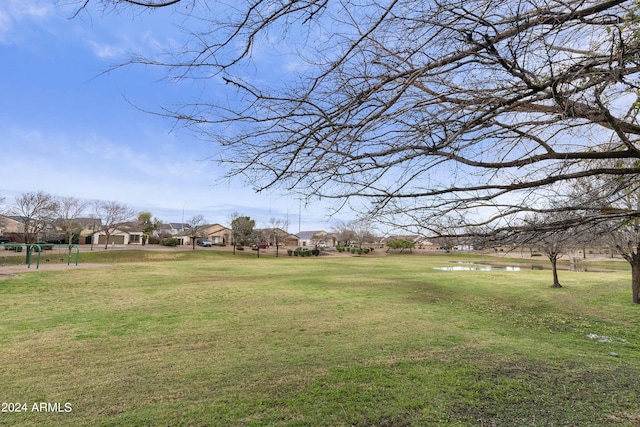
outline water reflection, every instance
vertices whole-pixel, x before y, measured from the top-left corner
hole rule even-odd
[[[477,264],[470,262],[453,262],[457,265],[449,266],[434,267],[434,269],[444,271],[504,271],[539,270],[550,270],[552,266],[548,266],[537,264],[522,264],[518,266],[514,266],[495,264]],[[575,264],[570,264],[569,266],[563,265],[558,267],[559,270],[565,270],[581,272],[612,272],[612,270],[583,266],[579,266]]]
[[[522,267],[512,266],[501,266],[501,267],[486,265],[457,265],[455,266],[435,267],[433,268],[437,270],[450,271],[520,271]]]

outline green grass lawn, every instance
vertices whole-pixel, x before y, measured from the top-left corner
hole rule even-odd
[[[397,255],[382,257],[274,257],[211,251],[179,252],[117,251],[81,254],[81,262],[109,262],[109,267],[33,272],[0,282],[0,401],[27,403],[26,413],[0,413],[0,425],[131,426],[565,426],[640,425],[640,350],[638,334],[640,307],[631,305],[630,273],[560,273],[563,289],[552,289],[550,271],[439,271],[432,268],[470,257]],[[49,402],[54,412],[33,412],[33,403]]]

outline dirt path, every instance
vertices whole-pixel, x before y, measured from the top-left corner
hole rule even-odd
[[[54,264],[46,263],[41,263],[37,269],[34,262],[29,269],[26,264],[22,265],[13,265],[0,267],[0,280],[7,279],[13,277],[18,273],[23,273],[47,271],[67,270],[85,268],[92,268],[108,266],[110,264],[84,263],[80,263],[76,266],[75,264],[68,265],[59,263]]]

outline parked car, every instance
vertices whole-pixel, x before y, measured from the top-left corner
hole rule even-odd
[[[258,244],[254,244],[252,248],[255,249],[267,249],[269,248],[269,244],[267,243],[262,243]]]
[[[204,247],[212,247],[212,241],[207,239],[198,239],[197,242],[198,245]]]

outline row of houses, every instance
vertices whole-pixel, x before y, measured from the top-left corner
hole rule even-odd
[[[97,244],[134,245],[141,245],[147,242],[143,227],[138,222],[125,222],[111,229],[107,233],[104,229],[102,222],[99,218],[75,218],[74,223],[75,233],[78,237],[77,243],[83,245]],[[6,216],[0,215],[0,236],[3,241],[20,242],[24,241],[24,228],[25,220],[19,216]],[[177,239],[180,245],[191,245],[191,239],[188,233],[187,223],[162,223],[158,229],[154,231],[154,238],[159,239],[172,237]],[[231,240],[231,230],[219,224],[212,224],[201,227],[197,237],[210,239],[214,244],[228,244]],[[57,243],[65,243],[63,228],[54,222],[43,228],[38,234],[37,240]]]
[[[103,230],[103,224],[99,218],[78,218],[73,221],[77,225],[78,245],[141,245],[147,243],[143,227],[138,222],[128,222],[120,224],[108,233]],[[278,228],[266,228],[257,230],[261,243],[266,243],[272,246],[277,244],[287,247],[333,247],[346,242],[341,242],[336,234],[321,230],[311,231],[303,231],[293,234]],[[191,234],[187,224],[170,222],[161,224],[154,232],[155,241],[165,238],[175,238],[179,245],[189,246],[193,244]],[[18,216],[0,216],[0,237],[3,241],[22,242],[24,238],[24,219]],[[199,227],[196,239],[207,239],[214,245],[227,245],[232,243],[232,229],[217,223]],[[426,249],[439,249],[441,245],[434,241],[415,236],[394,236],[385,238],[370,237],[363,245],[383,247],[387,239],[394,238],[400,238],[414,242],[415,247]],[[48,226],[39,233],[38,240],[56,243],[65,243],[64,232],[55,223]]]
[[[81,245],[141,245],[147,243],[143,227],[136,222],[125,222],[112,229],[107,233],[103,228],[102,221],[98,218],[76,218],[73,224],[77,226],[76,233],[78,237],[77,243]],[[277,228],[268,228],[257,230],[262,237],[263,242],[272,246],[277,243],[283,246],[313,246],[318,245],[335,246],[336,242],[334,237],[323,231],[300,232],[296,235]],[[25,219],[19,216],[6,216],[0,215],[0,238],[5,242],[23,242]],[[178,241],[178,245],[193,245],[192,238],[187,223],[161,223],[159,228],[153,233],[156,240],[166,238],[174,238]],[[199,226],[196,239],[207,239],[214,245],[227,245],[232,243],[232,229],[217,223]],[[65,238],[61,226],[57,226],[54,221],[38,233],[37,240],[58,243],[65,243]]]

